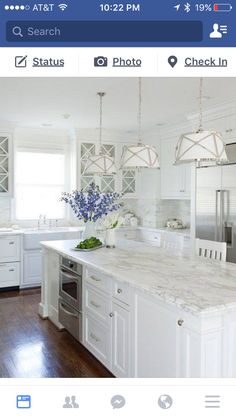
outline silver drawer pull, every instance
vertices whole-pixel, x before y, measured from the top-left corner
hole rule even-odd
[[[179,319],[177,322],[179,326],[182,326],[184,322],[184,320],[183,319]]]
[[[101,279],[98,279],[98,278],[94,276],[90,276],[90,277],[93,281],[100,282],[101,282]]]
[[[9,272],[14,272],[16,270],[12,268],[13,269],[9,269]]]
[[[92,300],[91,302],[90,300],[90,304],[96,308],[101,308],[101,305],[98,304]]]
[[[111,312],[109,315],[110,317],[114,317],[114,313]]]
[[[118,288],[117,291],[118,294],[121,294],[122,293],[122,289]]]
[[[97,342],[101,342],[101,338],[100,340],[95,334],[91,333],[90,332],[90,337]]]
[[[14,241],[10,241],[9,244],[10,245],[14,245],[16,243]]]

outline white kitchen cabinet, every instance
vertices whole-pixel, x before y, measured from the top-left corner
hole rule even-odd
[[[111,309],[110,305],[110,301],[106,294],[105,295],[102,293],[98,293],[93,287],[88,284],[86,284],[84,293],[85,297],[84,304],[86,312],[90,314],[95,316],[98,319],[109,326],[110,322],[110,318],[109,316]]]
[[[112,358],[111,349],[111,331],[110,326],[108,326],[101,321],[96,319],[91,315],[89,313],[85,312],[83,324],[84,325],[83,338],[83,343],[85,347],[109,369],[111,369],[111,356]]]
[[[117,377],[130,377],[131,370],[131,366],[130,337],[131,333],[130,322],[131,315],[129,310],[117,302],[113,300],[112,305],[112,373]]]
[[[123,227],[125,228],[119,228],[115,231],[117,239],[126,239],[135,240],[137,237],[137,229],[135,228],[127,228]]]
[[[111,369],[112,356],[111,352],[112,348],[111,321],[111,285],[112,283],[110,278],[94,269],[85,269],[84,273],[83,288],[83,299],[82,297],[83,305],[83,343],[86,348],[108,368]]]
[[[24,252],[23,271],[23,277],[21,285],[21,288],[31,287],[35,286],[39,286],[41,284],[42,272],[42,260],[41,251],[39,250],[30,250]]]
[[[20,280],[20,263],[16,262],[17,263],[0,263],[0,288],[11,287],[19,286]]]
[[[189,164],[174,165],[175,159],[175,150],[177,142],[176,138],[172,139],[163,139],[161,143],[161,199],[190,199],[191,183],[191,165]]]
[[[163,377],[169,378],[177,376],[177,358],[176,354],[177,348],[177,315],[164,307],[156,300],[148,296],[141,292],[136,292],[134,302],[134,322],[132,327],[133,331],[134,345],[134,371],[135,377],[154,377],[158,378]]]
[[[15,235],[0,235],[0,262],[15,262],[20,261],[20,255],[21,253],[20,248],[21,248],[20,241],[20,236]]]
[[[0,235],[0,288],[4,288],[18,286],[20,285],[21,270],[20,268],[21,262],[20,264],[21,250],[21,240],[20,236],[16,235],[8,234],[10,235]]]
[[[13,157],[12,148],[12,140],[11,135],[3,133],[0,133],[0,195],[1,197],[6,196],[10,196],[12,193],[12,185],[13,181],[12,180],[13,166],[12,161]]]
[[[161,245],[161,239],[162,233],[159,231],[151,230],[143,228],[140,228],[138,232],[138,240],[145,242],[147,242],[157,246],[158,247],[162,246]]]
[[[130,326],[130,311],[129,307],[130,301],[130,287],[125,283],[121,283],[95,270],[86,269],[83,293],[83,343],[87,349],[107,367],[116,377],[129,377],[131,367],[130,358],[130,337],[131,333]]]

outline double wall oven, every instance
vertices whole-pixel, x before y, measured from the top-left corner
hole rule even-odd
[[[82,265],[64,257],[61,257],[60,264],[60,285],[59,296],[60,294],[59,303],[59,321],[77,340],[82,341]]]

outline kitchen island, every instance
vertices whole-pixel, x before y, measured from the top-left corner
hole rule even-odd
[[[115,376],[122,377],[236,377],[236,265],[175,254],[169,250],[159,248],[143,243],[121,239],[115,249],[104,248],[91,252],[77,252],[73,250],[78,240],[43,242],[43,274],[42,299],[38,310],[42,317],[51,319],[57,327],[61,328],[58,318],[59,276],[60,255],[78,262],[83,266],[82,312],[83,322],[82,344],[100,360]]]

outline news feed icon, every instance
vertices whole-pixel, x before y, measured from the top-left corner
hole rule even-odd
[[[97,56],[99,57],[95,57],[94,60],[94,66],[97,67],[107,67],[108,65],[108,58],[103,56]]]
[[[29,395],[17,395],[16,400],[16,405],[17,409],[30,409],[31,407],[31,396]]]

